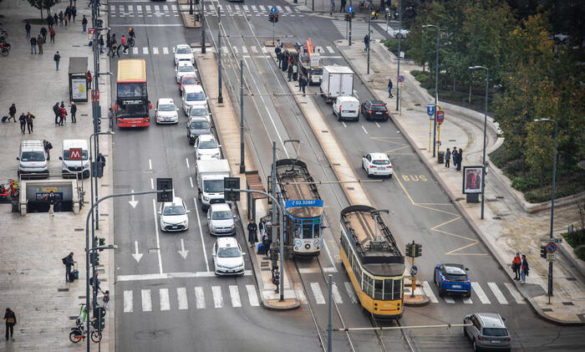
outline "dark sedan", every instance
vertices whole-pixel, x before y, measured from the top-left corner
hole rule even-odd
[[[385,121],[389,119],[389,112],[385,103],[381,101],[377,100],[367,100],[361,104],[361,112],[364,117],[368,120],[381,120]]]

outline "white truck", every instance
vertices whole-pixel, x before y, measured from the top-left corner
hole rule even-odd
[[[325,66],[323,69],[323,74],[320,89],[322,95],[326,98],[328,103],[330,103],[336,98],[340,96],[353,96],[353,72],[349,67],[333,65],[335,66]]]
[[[228,160],[224,159],[211,159],[209,160],[197,160],[197,179],[198,197],[201,202],[203,210],[205,211],[209,208],[210,204],[224,202],[224,177],[230,177],[230,170]]]

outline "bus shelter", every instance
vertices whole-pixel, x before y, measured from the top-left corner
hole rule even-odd
[[[88,57],[69,57],[68,77],[69,85],[70,101],[77,102],[88,102],[89,92],[90,86],[89,88],[86,75],[88,64]]]

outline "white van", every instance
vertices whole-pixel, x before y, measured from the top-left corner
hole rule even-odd
[[[48,164],[42,140],[21,140],[19,155],[16,159],[20,162],[19,164],[18,175],[23,178],[28,177],[37,177],[44,178],[49,176]]]
[[[359,102],[357,98],[350,96],[342,96],[336,98],[334,104],[332,105],[334,114],[338,117],[338,121],[345,120],[359,121]]]
[[[88,143],[85,139],[65,139],[62,143],[62,147],[63,155],[58,159],[62,160],[62,174],[63,178],[74,177],[81,174],[83,178],[89,177],[90,173],[90,167]]]

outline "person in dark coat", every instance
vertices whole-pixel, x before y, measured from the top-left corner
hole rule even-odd
[[[30,135],[33,131],[33,124],[35,117],[34,115],[29,112],[27,112],[26,118],[26,122],[28,130],[28,132]]]
[[[266,257],[269,257],[269,252],[272,241],[269,235],[265,233],[262,238],[262,242],[264,246],[265,250]]]
[[[30,38],[31,51],[31,55],[36,54],[37,54],[37,40],[34,36]]]
[[[57,52],[54,55],[54,59],[56,66],[56,71],[60,70],[59,69],[59,66],[61,57],[59,53],[59,51],[55,51]]]
[[[73,103],[72,101],[70,110],[72,123],[76,123],[76,118],[77,106],[74,101]]]
[[[305,77],[305,75],[301,74],[299,78],[299,87],[300,91],[302,91],[304,97],[306,94],[306,90],[307,80]]]
[[[52,218],[54,215],[54,207],[56,200],[55,194],[52,190],[47,196],[46,198],[49,205],[49,214]]]
[[[392,91],[393,87],[393,83],[391,79],[389,79],[387,87],[388,92],[389,96],[389,98],[393,98]]]
[[[339,13],[340,12],[345,12],[346,4],[346,0],[341,0],[340,9]]]
[[[41,34],[43,38],[43,42],[46,42],[46,38],[47,34],[48,33],[46,28],[43,25],[40,30],[40,34]]]
[[[458,166],[457,165],[457,158],[458,154],[457,147],[454,147],[452,151],[452,158],[454,167]]]
[[[17,322],[15,313],[9,308],[6,308],[5,316],[4,317],[6,328],[5,336],[7,341],[10,337],[14,342],[13,334],[14,330],[14,326],[15,326]]]
[[[526,278],[529,274],[529,266],[527,260],[526,255],[522,255],[521,272],[521,278],[520,282],[524,284],[525,282],[526,284]]]
[[[43,140],[43,146],[46,154],[46,158],[48,162],[50,159],[50,151],[53,147],[51,143],[47,140]]]
[[[73,252],[69,252],[71,253],[63,259],[66,269],[66,282],[70,282],[70,275],[72,266],[76,263],[75,262],[73,258],[74,253]]]
[[[250,219],[249,223],[247,226],[248,231],[249,235],[248,238],[250,245],[251,248],[253,248],[255,243],[257,242],[257,225],[254,220],[255,219]]]
[[[281,68],[283,72],[287,71],[288,67],[288,58],[285,52],[282,52],[282,66]]]
[[[56,125],[60,123],[58,121],[60,114],[59,104],[57,101],[56,103],[52,108],[55,115],[55,123]]]
[[[451,151],[448,147],[445,154],[445,166],[446,168],[450,168]]]
[[[9,108],[9,117],[7,121],[7,122],[11,120],[9,119],[13,119],[14,122],[16,122],[16,118],[15,116],[17,111],[15,106],[15,102],[14,104],[13,102]]]
[[[28,39],[31,35],[31,26],[29,21],[27,20],[25,23],[26,36]]]
[[[53,22],[53,18],[50,14],[48,15],[46,20],[49,27],[50,28],[52,28],[54,21]]]
[[[461,169],[462,158],[463,152],[461,148],[459,148],[457,156],[457,171],[460,171]]]
[[[366,34],[364,38],[365,49],[363,50],[368,51],[370,43],[370,35],[368,34]]]
[[[85,15],[83,15],[82,22],[83,32],[86,32],[86,28],[87,28],[88,21]]]
[[[26,115],[23,113],[22,113],[19,118],[20,126],[22,134],[25,134],[26,128]]]
[[[293,73],[294,69],[293,68],[293,64],[292,61],[288,67],[287,74],[288,72],[288,80],[290,83]]]

